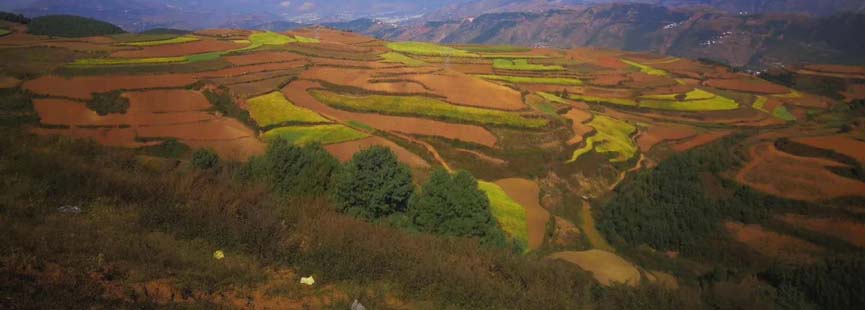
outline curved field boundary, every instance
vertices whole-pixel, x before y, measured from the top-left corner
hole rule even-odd
[[[392,42],[385,45],[390,49],[394,51],[408,54],[428,56],[455,57],[462,57],[475,58],[480,56],[478,55],[467,51],[432,43],[422,42]]]
[[[562,71],[566,69],[562,66],[554,65],[530,64],[527,59],[516,59],[512,60],[508,59],[494,59],[493,63],[493,67],[496,69],[508,70],[527,71]]]
[[[176,44],[187,43],[201,40],[197,36],[186,35],[167,39],[159,40],[140,41],[120,43],[117,45],[142,47],[153,46]]]
[[[858,161],[860,165],[865,166],[865,142],[860,141],[846,136],[823,136],[819,137],[808,137],[796,138],[790,139],[794,142],[821,149],[833,151],[850,157]]]
[[[531,77],[512,76],[492,75],[478,75],[478,77],[489,80],[499,81],[520,84],[540,84],[553,85],[576,86],[583,85],[583,81],[570,78],[553,78]]]
[[[572,129],[574,133],[573,137],[567,141],[567,145],[576,145],[581,143],[585,140],[585,136],[594,132],[594,128],[586,124],[588,122],[592,120],[594,114],[583,110],[573,108],[565,114],[561,116],[572,121]]]
[[[283,96],[281,92],[276,91],[269,94],[249,99],[247,102],[250,115],[260,127],[266,127],[284,123],[328,123],[328,120],[313,111],[295,106]]]
[[[314,143],[318,143],[324,145],[339,143],[367,138],[368,134],[356,130],[349,127],[338,124],[330,124],[328,125],[302,126],[297,126],[281,127],[266,132],[262,135],[265,140],[282,139],[297,145],[304,145]]]
[[[485,192],[490,202],[490,212],[497,221],[500,228],[512,238],[513,238],[522,249],[528,251],[528,238],[527,211],[523,206],[516,202],[498,185],[494,183],[479,181],[478,186],[481,191]]]
[[[540,189],[537,183],[531,180],[515,178],[497,180],[495,184],[502,188],[511,198],[522,206],[526,212],[526,219],[528,234],[528,248],[533,250],[538,248],[543,244],[546,225],[550,219],[550,213],[540,205],[539,201],[540,195]]]
[[[330,119],[342,121],[355,121],[366,124],[378,130],[390,132],[399,132],[409,134],[444,137],[444,138],[469,142],[491,147],[495,146],[497,139],[493,134],[483,127],[472,125],[454,124],[437,121],[406,117],[344,111],[333,108],[319,102],[307,92],[311,90],[323,88],[320,84],[312,81],[300,80],[293,82],[286,87],[282,91],[286,98],[297,105],[314,111]]]
[[[669,73],[663,70],[658,69],[645,65],[635,62],[623,59],[621,59],[621,61],[627,64],[637,68],[642,72],[653,76],[665,76],[669,75]]]
[[[705,81],[704,84],[714,88],[752,93],[773,95],[774,94],[786,94],[790,92],[787,88],[782,86],[761,80],[739,78],[741,79],[714,79]]]
[[[430,167],[430,164],[424,159],[393,142],[383,138],[375,136],[371,136],[366,138],[352,141],[327,145],[324,148],[342,162],[350,160],[354,154],[362,150],[375,145],[387,147],[394,151],[401,162],[405,163],[411,167],[423,169]]]
[[[748,225],[736,222],[728,222],[723,225],[734,239],[746,245],[751,249],[758,253],[767,257],[774,258],[784,262],[796,264],[809,264],[815,262],[816,258],[824,254],[826,250],[819,246],[810,242],[787,235],[782,234],[766,229],[759,225],[752,224]]]
[[[633,158],[637,151],[637,147],[632,140],[631,136],[637,131],[636,127],[626,122],[602,115],[596,115],[588,125],[596,129],[596,134],[586,139],[586,145],[574,151],[571,159],[566,163],[571,163],[577,160],[583,155],[593,150],[598,153],[614,153],[616,156],[610,159],[610,162],[623,162]]]
[[[521,128],[539,128],[547,126],[548,120],[539,118],[528,118],[516,113],[452,105],[432,98],[413,96],[386,96],[380,95],[358,96],[345,95],[324,91],[313,91],[312,95],[320,102],[339,108],[357,111],[399,115],[427,117],[486,125],[494,125]]]
[[[693,127],[674,125],[652,125],[645,131],[638,136],[636,140],[638,148],[642,152],[648,152],[657,144],[667,141],[678,141],[693,137],[698,133]]]

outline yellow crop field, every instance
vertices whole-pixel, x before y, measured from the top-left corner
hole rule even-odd
[[[296,106],[290,102],[279,92],[273,92],[269,94],[253,98],[248,100],[249,110],[251,116],[259,126],[264,127],[287,123],[326,123],[330,121],[310,110]]]
[[[515,240],[524,250],[528,249],[528,228],[525,208],[516,202],[499,186],[494,183],[479,181],[478,183],[479,189],[485,192],[490,202],[490,210],[493,216],[497,221],[502,230]]]

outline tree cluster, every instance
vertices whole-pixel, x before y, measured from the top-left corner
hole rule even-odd
[[[108,35],[123,33],[126,32],[119,27],[109,23],[89,18],[70,15],[50,15],[35,18],[30,21],[28,28],[31,34],[64,37],[83,37]]]

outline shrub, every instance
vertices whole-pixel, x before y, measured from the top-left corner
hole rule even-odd
[[[429,180],[422,188],[420,192],[413,197],[410,204],[409,213],[413,224],[421,231],[451,236],[470,237],[478,237],[485,241],[489,239],[500,241],[503,237],[496,227],[496,222],[493,218],[490,211],[490,202],[485,193],[479,189],[477,180],[468,172],[462,171],[452,175],[443,169],[437,169],[432,174]]]
[[[125,114],[129,107],[129,102],[128,98],[122,96],[119,91],[109,93],[95,94],[92,100],[85,105],[89,108],[101,116],[109,114]]]
[[[341,174],[337,177],[335,197],[339,209],[348,214],[368,219],[376,219],[385,217],[394,213],[404,211],[413,192],[413,187],[410,170],[406,165],[399,162],[396,155],[387,147],[375,146],[356,153]]]
[[[247,178],[263,180],[270,184],[276,191],[290,195],[309,197],[322,195],[328,193],[332,186],[332,179],[339,170],[340,166],[339,162],[318,144],[313,144],[300,147],[280,139],[275,139],[269,146],[263,158],[254,158],[247,163],[244,174]]]
[[[219,157],[217,153],[211,149],[199,149],[193,153],[191,162],[194,167],[200,169],[212,169],[217,167],[219,163]]]

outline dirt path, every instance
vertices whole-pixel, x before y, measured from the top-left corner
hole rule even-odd
[[[500,186],[508,195],[518,203],[523,206],[526,211],[526,218],[528,230],[528,247],[533,250],[539,248],[543,243],[547,223],[550,219],[550,215],[548,211],[542,207],[539,202],[540,194],[540,189],[537,183],[528,179],[514,178],[497,180],[495,184]]]

